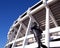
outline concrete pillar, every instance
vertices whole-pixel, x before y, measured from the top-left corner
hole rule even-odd
[[[30,28],[31,22],[32,21],[30,17],[30,19],[28,25],[25,36],[23,43],[23,48],[25,48],[25,45],[28,33]]]
[[[25,36],[23,43],[23,48],[25,48],[26,43],[25,45],[27,37],[27,36],[31,26],[32,18],[30,16],[30,7],[27,11],[27,15],[29,16],[29,19],[30,17],[28,25]]]
[[[45,36],[45,43],[48,48],[50,47],[49,38],[49,7],[47,5],[47,1],[45,0],[43,0],[43,4],[45,5],[46,13],[46,24],[45,29],[46,29],[45,33],[46,31]]]
[[[15,40],[16,41],[18,35],[21,29],[22,25],[20,22],[20,26],[18,30],[16,35]],[[15,41],[12,46],[12,48],[14,48],[15,44]]]

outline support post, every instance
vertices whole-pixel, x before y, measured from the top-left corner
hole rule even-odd
[[[46,44],[48,48],[50,47],[49,38],[50,38],[49,35],[49,9],[50,8],[46,7],[46,28],[45,26],[46,30],[46,36],[45,34],[46,38],[45,41],[46,39]]]
[[[47,4],[47,1],[45,0],[43,0],[43,4],[45,5],[46,13],[46,23],[45,30],[46,28],[45,39],[45,43],[48,48],[50,47],[49,38],[49,8]]]
[[[23,48],[25,47],[25,44],[27,37],[31,24],[31,17],[28,24],[28,25],[25,36],[23,43]]]
[[[22,23],[21,23],[16,35],[15,40],[16,41],[18,35],[21,29],[22,25]],[[14,48],[15,44],[15,41],[12,46],[12,48]]]
[[[30,16],[30,7],[27,11],[27,15],[28,15],[30,19],[28,25],[25,36],[23,43],[23,48],[25,48],[25,45],[28,33],[31,26],[32,18]]]

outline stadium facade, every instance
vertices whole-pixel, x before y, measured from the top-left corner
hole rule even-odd
[[[40,28],[43,30],[41,42],[49,48],[49,47],[54,48],[60,48],[60,0],[42,0],[40,1],[33,6],[29,8],[28,9],[28,10],[21,15],[19,17],[16,21],[15,20],[13,24],[10,28],[7,36],[8,40],[7,45],[6,43],[5,48],[36,48],[38,46],[33,34],[30,28],[32,26],[32,22],[36,22],[39,26],[40,24]]]

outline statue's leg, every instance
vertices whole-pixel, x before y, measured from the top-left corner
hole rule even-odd
[[[41,41],[38,35],[37,38],[38,48],[41,48]]]
[[[41,46],[44,48],[47,48],[47,46],[42,44],[41,42]]]
[[[41,43],[39,42],[41,42],[39,37],[36,35],[34,35],[36,41],[38,45],[38,47],[36,48],[41,48]]]

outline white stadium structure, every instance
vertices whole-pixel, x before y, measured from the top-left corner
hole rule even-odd
[[[10,28],[7,36],[8,40],[7,45],[6,43],[5,48],[34,48],[38,47],[37,43],[34,37],[34,35],[31,30],[30,28],[32,23],[32,22],[36,22],[39,26],[40,24],[40,28],[43,30],[41,42],[49,48],[60,48],[60,0],[42,0],[40,1],[33,6],[29,8],[27,8],[29,9],[20,16],[19,17],[16,21],[15,20],[13,24]]]

